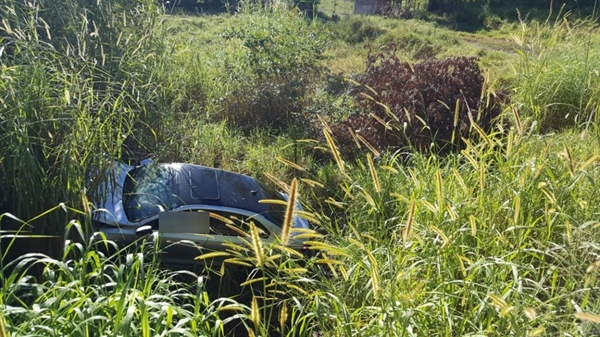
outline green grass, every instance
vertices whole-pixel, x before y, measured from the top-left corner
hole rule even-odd
[[[43,49],[46,45],[0,28],[0,43],[16,42],[12,60],[2,55],[0,91],[0,179],[2,183],[0,310],[0,336],[222,336],[226,335],[339,336],[531,336],[554,335],[587,336],[599,334],[600,302],[598,295],[600,223],[600,131],[596,109],[598,35],[592,22],[559,20],[555,23],[504,24],[497,30],[473,33],[453,31],[426,21],[350,16],[338,22],[306,21],[276,5],[269,9],[245,9],[239,15],[165,16],[152,37],[113,41],[114,70],[98,69],[92,59],[82,60],[67,49]],[[308,212],[317,232],[304,233],[316,255],[304,260],[278,243],[262,245],[250,235],[243,246],[230,248],[231,269],[180,271],[161,264],[155,247],[148,243],[126,248],[120,255],[106,256],[100,248],[111,243],[89,239],[89,202],[81,193],[89,169],[116,158],[137,159],[149,155],[160,161],[178,161],[214,166],[249,174],[300,197]],[[511,99],[504,108],[503,120],[489,136],[475,132],[463,151],[443,157],[413,153],[364,154],[353,160],[341,157],[320,120],[336,121],[358,111],[343,80],[363,73],[369,46],[374,49],[395,42],[403,59],[417,63],[419,50],[430,47],[438,57],[477,54],[493,85],[490,90],[507,89]],[[252,102],[263,89],[259,70],[275,69],[278,51],[285,49],[282,72],[299,69],[307,83],[305,95],[296,98],[304,125],[247,129],[215,117],[258,110],[242,103],[238,111],[223,102]],[[326,58],[294,63],[293,29],[323,32]],[[60,248],[52,257],[40,253],[15,236],[32,229],[34,233],[51,235]],[[276,44],[254,60],[245,47],[258,41]],[[302,71],[320,65],[338,76],[324,76]],[[266,26],[278,34],[282,40],[260,40]],[[10,250],[23,255],[12,262],[5,256]],[[226,36],[237,28],[236,38]],[[28,240],[51,241],[29,236]]]
[[[493,150],[485,143],[471,148],[456,157],[443,159],[415,157],[408,167],[393,160],[383,162],[385,169],[378,168],[379,192],[367,168],[357,168],[347,184],[348,192],[340,201],[348,205],[344,214],[349,214],[336,227],[346,226],[346,231],[337,238],[339,245],[351,252],[347,281],[334,284],[334,288],[342,287],[341,296],[362,315],[368,335],[383,333],[390,335],[406,335],[410,326],[424,334],[459,335],[494,331],[524,335],[539,327],[556,332],[577,331],[572,315],[581,303],[589,303],[588,311],[599,312],[592,297],[594,292],[587,269],[599,257],[593,243],[598,239],[596,207],[588,208],[598,176],[597,166],[597,153],[597,134],[582,134],[575,132],[552,139],[523,138],[512,136],[516,147],[506,148],[509,139],[492,139]],[[541,321],[529,320],[523,313],[529,307],[545,318]],[[376,325],[371,315],[391,310],[390,314],[379,318]],[[573,142],[585,143],[576,155],[572,148]],[[568,148],[572,164],[564,160]],[[400,319],[411,311],[410,321]]]
[[[523,27],[522,33],[513,35],[513,39],[521,46],[520,61],[516,67],[515,72],[518,80],[522,85],[515,94],[516,99],[539,124],[539,128],[544,132],[559,129],[565,126],[581,125],[585,124],[596,125],[598,121],[597,108],[597,85],[598,77],[596,73],[599,66],[596,55],[598,43],[597,36],[585,33],[595,31],[595,27],[587,22],[570,23],[566,21],[557,21],[553,26],[542,26],[533,23],[530,27]]]
[[[322,1],[318,6],[318,11],[331,18],[333,15],[337,15],[342,18],[348,18],[354,14],[354,2],[347,0],[334,0],[330,1]]]

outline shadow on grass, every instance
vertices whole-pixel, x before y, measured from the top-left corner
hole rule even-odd
[[[435,15],[432,19],[440,26],[451,29],[468,32],[498,28],[503,23],[515,23],[535,20],[542,22],[547,20],[552,21],[568,13],[577,18],[597,18],[600,3],[596,0],[568,1],[553,1],[549,2],[545,0],[521,0],[493,1],[483,3],[441,4],[429,9],[430,13]]]

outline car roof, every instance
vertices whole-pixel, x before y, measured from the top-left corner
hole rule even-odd
[[[262,215],[279,226],[282,225],[286,207],[269,203],[260,203],[259,200],[270,199],[285,200],[281,194],[268,186],[249,176],[220,169],[190,164],[175,164],[165,164],[176,170],[178,174],[177,181],[177,194],[182,204],[187,205],[210,205],[244,209]]]

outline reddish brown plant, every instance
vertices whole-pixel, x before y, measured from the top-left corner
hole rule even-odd
[[[471,128],[473,121],[486,132],[490,131],[495,120],[501,112],[501,104],[505,99],[505,95],[492,95],[488,101],[482,93],[484,89],[484,77],[475,57],[456,57],[439,60],[431,59],[415,64],[400,61],[393,52],[382,52],[369,55],[367,70],[363,82],[356,95],[357,103],[361,112],[340,123],[330,126],[343,154],[352,157],[361,149],[369,148],[381,151],[398,149],[442,154],[458,150],[464,147],[463,137],[468,138],[471,133]]]

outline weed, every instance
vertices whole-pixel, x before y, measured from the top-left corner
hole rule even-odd
[[[337,38],[351,44],[355,44],[374,40],[386,32],[386,30],[377,25],[373,17],[361,17],[357,16],[342,21],[332,26],[333,32]]]
[[[542,133],[577,126],[598,124],[597,99],[598,78],[597,70],[598,66],[595,47],[597,43],[588,32],[594,29],[588,22],[577,22],[573,25],[565,18],[556,22],[553,27],[545,26],[535,23],[523,24],[521,32],[512,36],[520,47],[520,61],[516,68],[515,102],[523,111],[523,116],[537,122],[537,127]]]
[[[160,44],[151,38],[158,13],[154,1],[115,1],[89,2],[89,9],[85,11],[82,1],[44,1],[31,3],[18,1],[3,2],[0,9],[3,20],[1,48],[9,47],[10,54],[1,54],[2,59],[0,93],[0,156],[2,164],[0,209],[29,220],[61,203],[72,206],[81,204],[80,191],[87,187],[86,177],[92,167],[102,171],[116,157],[134,156],[145,137],[133,133],[134,129],[152,124],[158,115],[152,108],[160,88],[148,84],[160,68],[157,60]],[[72,214],[65,212],[54,212],[31,223],[36,233],[62,236],[63,224]],[[44,249],[56,257],[62,250],[59,245]],[[5,218],[1,226],[9,229],[14,225]],[[145,123],[139,122],[142,116],[146,119]]]
[[[228,30],[222,35],[228,40],[239,40],[244,51],[241,58],[234,60],[238,64],[242,63],[245,70],[231,95],[225,98],[222,104],[223,111],[218,118],[248,132],[257,128],[268,127],[282,128],[292,126],[299,127],[306,118],[303,114],[303,103],[311,88],[311,83],[317,79],[322,69],[319,62],[324,59],[325,35],[296,12],[282,10],[275,7],[267,10],[260,15],[253,14],[254,21],[238,28]]]

